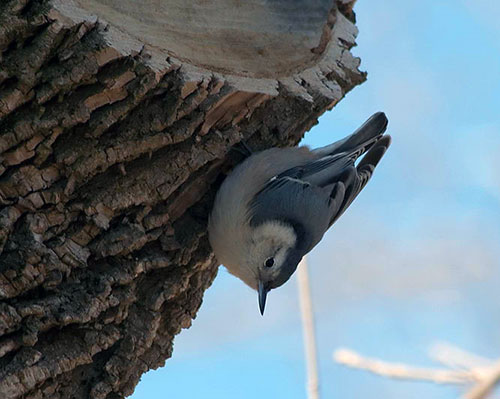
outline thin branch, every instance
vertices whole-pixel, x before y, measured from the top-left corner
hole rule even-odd
[[[478,378],[482,377],[484,372],[493,366],[494,361],[469,352],[445,342],[441,342],[433,345],[429,351],[429,357],[434,360],[448,367],[456,369],[468,369],[472,371],[480,371]]]
[[[373,359],[362,356],[355,352],[347,349],[340,349],[334,352],[334,360],[339,363],[349,367],[366,370],[382,376],[401,379],[420,380],[443,384],[465,384],[477,381],[475,376],[468,371],[451,370],[441,369],[432,369],[412,367],[399,363],[393,363],[382,361],[377,359]]]
[[[312,303],[310,291],[308,272],[306,257],[304,257],[298,267],[298,284],[300,304],[302,319],[305,353],[307,372],[307,390],[309,399],[319,399],[319,383],[317,361],[317,352],[315,338],[314,319]]]
[[[413,367],[404,364],[387,362],[376,359],[367,358],[347,349],[340,349],[334,352],[334,361],[352,368],[362,369],[385,377],[418,380],[449,384],[471,384],[472,388],[463,395],[462,399],[485,399],[500,381],[500,360],[494,361],[468,352],[460,348],[445,343],[433,346],[429,352],[430,357],[451,368],[449,369],[432,369]]]
[[[488,375],[482,380],[481,380],[474,386],[464,395],[464,399],[482,399],[487,397],[487,396],[500,381],[500,360],[493,365],[489,371]]]

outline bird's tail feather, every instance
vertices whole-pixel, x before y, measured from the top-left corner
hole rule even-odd
[[[373,146],[369,150],[360,161],[357,166],[358,172],[367,166],[371,166],[375,168],[387,150],[391,143],[392,139],[390,135],[385,135]]]
[[[346,169],[339,179],[345,188],[345,192],[342,204],[340,205],[338,210],[330,222],[330,226],[337,220],[350,205],[365,186],[371,177],[377,165],[387,150],[391,143],[391,136],[385,135],[374,144],[372,146],[360,161],[356,167],[352,166]]]
[[[386,129],[388,124],[387,118],[383,112],[377,112],[370,117],[366,122],[353,133],[345,138],[327,146],[312,151],[320,156],[325,156],[345,152],[350,153],[359,152],[358,156],[365,152],[368,148],[382,136]]]

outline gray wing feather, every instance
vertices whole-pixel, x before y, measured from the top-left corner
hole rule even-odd
[[[251,225],[257,225],[270,220],[280,220],[290,224],[294,227],[299,236],[299,245],[304,254],[318,243],[329,226],[329,222],[338,212],[344,198],[344,187],[342,183],[335,184],[331,187],[323,188],[289,177],[282,177],[271,180],[255,197],[249,206]]]
[[[285,177],[289,177],[301,180],[308,183],[322,187],[328,185],[335,180],[335,177],[344,171],[346,167],[353,164],[355,159],[354,157],[350,157],[349,154],[342,153],[324,157],[306,164],[291,168],[277,176],[277,178]]]

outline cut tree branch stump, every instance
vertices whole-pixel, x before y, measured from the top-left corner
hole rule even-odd
[[[131,394],[144,371],[161,366],[172,353],[173,338],[181,329],[189,327],[218,269],[208,244],[205,228],[213,197],[225,174],[242,158],[230,149],[243,140],[254,150],[296,144],[322,113],[334,106],[349,90],[366,79],[358,69],[359,60],[350,53],[357,32],[351,7],[355,1],[258,0],[250,2],[231,0],[194,1],[178,0],[148,1],[116,0],[13,0],[0,3],[0,397],[4,399],[25,398],[121,398]]]

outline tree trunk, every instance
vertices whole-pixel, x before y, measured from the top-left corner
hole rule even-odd
[[[119,0],[4,0],[0,6],[0,398],[121,398],[131,394],[143,372],[161,366],[172,353],[173,337],[189,326],[218,270],[206,237],[207,218],[216,189],[226,172],[243,157],[231,149],[243,139],[254,150],[275,146],[294,145],[324,111],[334,106],[348,91],[366,78],[358,69],[359,61],[350,54],[356,33],[351,0],[257,0],[253,1]]]

